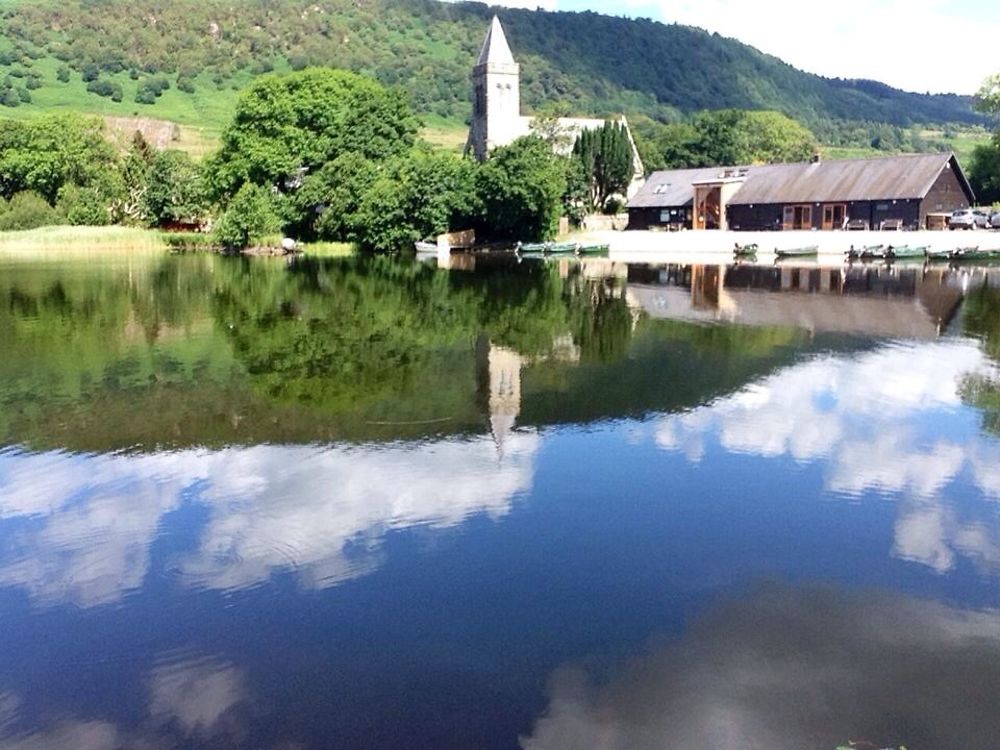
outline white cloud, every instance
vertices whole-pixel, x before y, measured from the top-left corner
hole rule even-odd
[[[739,0],[663,0],[521,0],[500,4],[509,7],[573,10],[588,9],[607,14],[651,17],[657,20],[695,26],[736,39],[775,56],[800,69],[830,77],[874,79],[910,91],[973,94],[985,76],[1000,69],[994,50],[1000,35],[1000,19],[991,9],[953,0],[846,0],[834,5],[805,10],[798,0],[762,0],[752,3]]]
[[[911,91],[973,93],[985,76],[999,67],[994,50],[1000,36],[1000,19],[992,13],[975,14],[956,10],[956,3],[945,0],[845,0],[837,5],[806,9],[797,0],[762,0],[752,3],[723,0],[624,0],[623,5],[633,12],[651,15],[663,21],[694,25],[744,42],[802,69],[831,77],[875,79]],[[607,12],[618,12],[622,4],[617,4]]]

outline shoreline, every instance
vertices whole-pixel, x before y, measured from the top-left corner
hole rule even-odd
[[[719,230],[668,232],[642,230],[636,231],[619,231],[605,230],[579,233],[573,237],[578,241],[608,244],[610,259],[626,262],[648,262],[660,260],[667,262],[683,262],[688,257],[724,256],[732,260],[735,245],[758,244],[758,260],[774,260],[776,250],[818,245],[818,260],[842,262],[850,246],[893,245],[928,246],[930,250],[944,250],[962,247],[1000,248],[1000,230],[980,230],[965,231],[933,231],[929,230],[907,231],[764,231],[754,232]]]

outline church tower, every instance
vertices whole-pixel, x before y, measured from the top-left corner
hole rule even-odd
[[[471,150],[479,161],[484,160],[493,148],[511,143],[519,134],[520,118],[519,65],[515,62],[498,17],[494,16],[472,75],[473,85],[473,115],[466,152]]]

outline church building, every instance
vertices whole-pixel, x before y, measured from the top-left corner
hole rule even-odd
[[[492,149],[510,144],[517,138],[531,134],[534,117],[521,115],[520,106],[520,66],[515,60],[498,17],[494,15],[472,75],[473,87],[473,116],[465,150],[466,154],[472,153],[479,161],[485,160]],[[559,118],[557,126],[566,138],[558,150],[565,154],[570,152],[581,131],[600,129],[605,125],[605,119],[583,118]],[[632,145],[634,173],[627,197],[634,195],[644,183],[644,169],[624,116],[619,120],[625,127]]]

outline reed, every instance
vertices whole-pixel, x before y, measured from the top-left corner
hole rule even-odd
[[[83,253],[166,250],[166,246],[157,232],[145,229],[113,226],[99,227],[55,226],[23,231],[0,232],[0,251],[4,256],[61,253],[79,254]]]
[[[301,251],[307,256],[328,258],[347,257],[352,255],[356,252],[356,248],[352,243],[334,242],[321,242],[302,243],[300,246]]]

